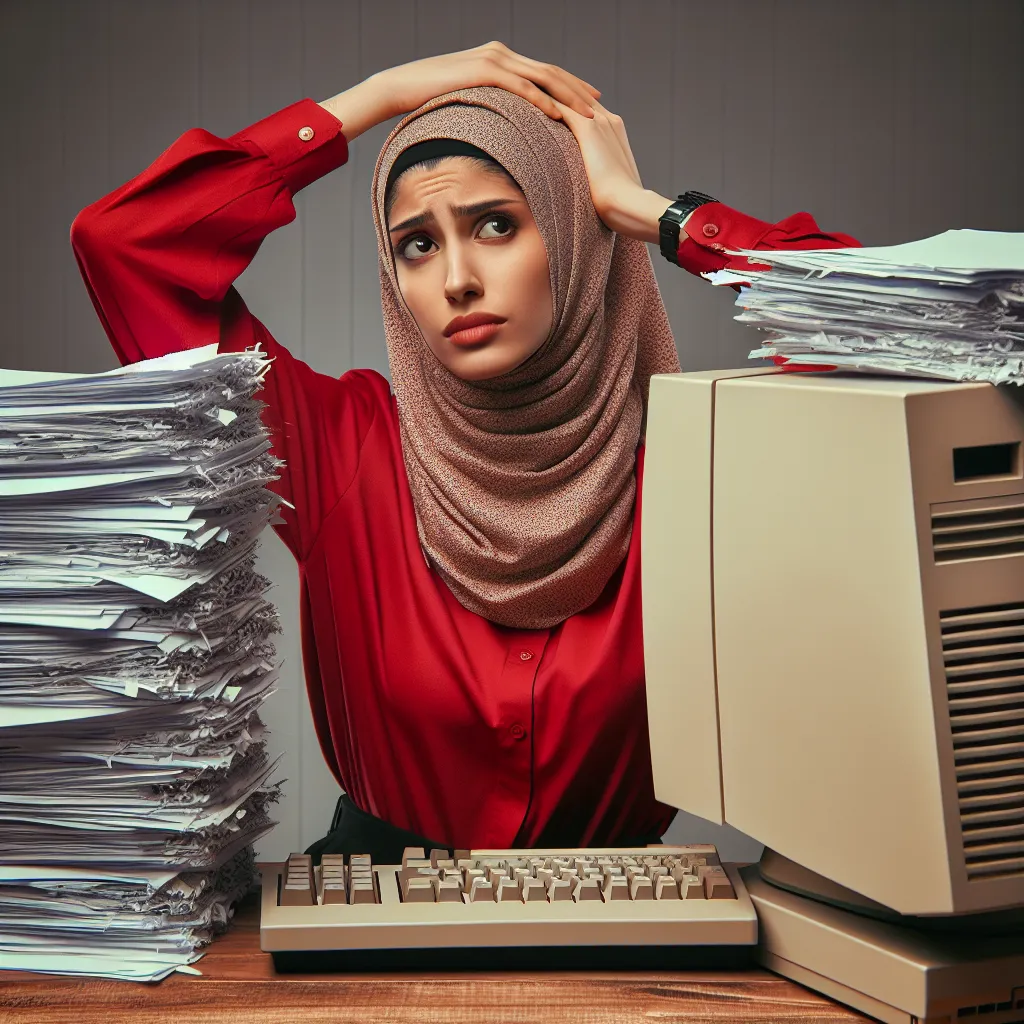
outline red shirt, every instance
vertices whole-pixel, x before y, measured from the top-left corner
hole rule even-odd
[[[275,359],[263,392],[275,453],[286,462],[277,489],[294,507],[276,528],[299,562],[303,653],[309,699],[322,751],[335,777],[359,807],[417,833],[463,847],[593,845],[665,831],[675,811],[654,799],[646,715],[641,620],[639,519],[643,455],[638,452],[635,524],[629,554],[594,605],[548,630],[518,630],[493,624],[461,606],[422,556],[401,450],[396,405],[386,379],[374,371],[353,369],[338,379],[318,373],[282,348],[247,308],[233,285],[270,232],[294,219],[294,193],[347,161],[347,146],[339,120],[307,98],[224,140],[199,128],[186,132],[143,173],[78,214],[70,236],[87,287],[116,353],[124,363],[215,342],[233,352],[259,343]],[[728,265],[715,246],[806,247],[857,244],[844,236],[822,234],[807,213],[772,226],[715,203],[696,211],[680,247],[681,263],[692,272]]]

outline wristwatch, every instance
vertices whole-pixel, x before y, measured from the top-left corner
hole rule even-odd
[[[676,202],[672,203],[659,220],[660,251],[667,260],[678,265],[679,232],[682,223],[695,209],[704,204],[719,201],[708,195],[694,191],[688,191],[678,197]]]

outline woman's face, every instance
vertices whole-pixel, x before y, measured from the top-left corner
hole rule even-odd
[[[547,256],[540,234],[522,191],[504,174],[466,157],[447,157],[430,168],[413,166],[395,183],[395,200],[388,219],[400,290],[431,351],[454,375],[465,380],[484,380],[506,374],[527,360],[545,342],[551,329],[552,305]]]

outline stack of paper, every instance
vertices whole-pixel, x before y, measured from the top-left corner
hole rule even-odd
[[[852,249],[741,251],[759,269],[756,273],[728,270],[705,274],[715,285],[741,285],[737,305],[744,309],[735,319],[770,332],[766,342],[750,354],[752,358],[774,358],[779,362],[822,364],[844,369],[996,383],[1024,383],[1024,234],[955,229],[931,238],[889,247]]]
[[[263,596],[270,583],[254,571],[257,537],[280,500],[266,488],[278,470],[254,396],[270,363],[260,351],[219,355],[213,345],[91,376],[0,371],[0,968],[153,980],[187,967],[254,881],[252,843],[272,826],[267,807],[278,797],[258,707],[274,689],[276,612]]]

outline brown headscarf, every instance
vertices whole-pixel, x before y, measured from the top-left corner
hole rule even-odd
[[[462,605],[496,623],[521,628],[548,628],[594,603],[629,547],[636,485],[634,463],[643,424],[650,375],[680,370],[672,334],[645,243],[610,232],[596,214],[581,153],[571,131],[522,98],[499,88],[481,87],[440,95],[404,118],[389,135],[376,164],[372,194],[379,247],[383,313],[393,388],[398,404],[403,453],[424,552]],[[431,352],[400,295],[384,210],[387,176],[399,153],[418,142],[438,138],[457,139],[479,147],[506,168],[523,191],[546,247],[553,301],[553,328],[541,349],[512,372],[487,381],[463,381],[450,372]]]

